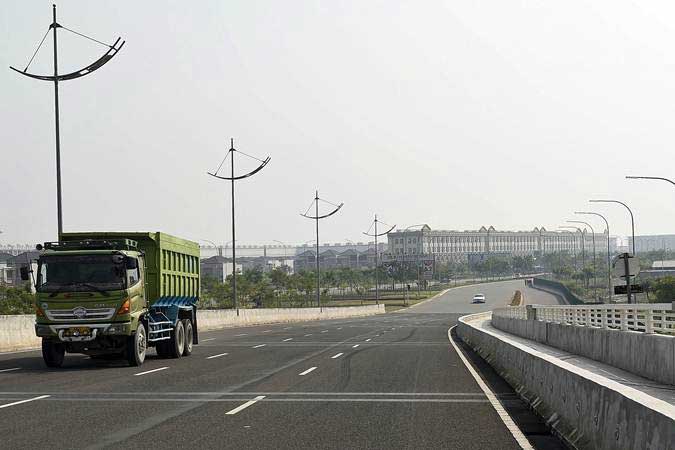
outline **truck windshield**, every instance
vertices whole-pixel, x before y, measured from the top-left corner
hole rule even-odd
[[[38,292],[59,292],[92,291],[96,292],[125,289],[125,275],[124,264],[113,259],[113,255],[72,255],[70,256],[45,256],[40,259],[38,273],[37,288]]]

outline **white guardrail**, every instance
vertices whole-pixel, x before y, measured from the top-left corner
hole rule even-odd
[[[632,330],[650,334],[655,333],[675,335],[675,313],[673,304],[669,303],[656,304],[582,305],[575,306],[567,305],[554,306],[544,305],[532,305],[500,308],[493,310],[493,316],[527,320],[534,320],[564,324],[612,329],[624,331]]]

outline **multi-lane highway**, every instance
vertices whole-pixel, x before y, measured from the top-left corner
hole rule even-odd
[[[519,448],[523,435],[540,448],[559,448],[560,444],[528,412],[507,385],[478,362],[478,371],[506,408],[517,412],[522,431],[504,420],[463,361],[476,359],[468,351],[463,359],[448,339],[448,330],[462,313],[488,309],[508,302],[516,289],[522,289],[528,302],[555,303],[555,298],[523,286],[522,280],[453,289],[438,298],[397,313],[363,318],[236,328],[203,333],[192,356],[175,360],[150,357],[141,368],[126,367],[123,363],[97,362],[80,355],[69,355],[62,369],[45,370],[38,351],[0,355],[0,431],[3,448],[35,447],[76,448],[130,447],[275,448],[324,448],[345,449],[404,448],[413,449],[442,448],[495,449]],[[486,305],[471,305],[471,297],[480,291],[488,297]]]

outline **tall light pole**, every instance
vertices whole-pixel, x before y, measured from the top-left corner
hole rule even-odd
[[[581,244],[582,256],[582,270],[585,266],[585,247],[584,243],[585,237],[584,238],[585,231],[578,227],[574,226],[562,226],[558,228],[570,229],[574,229],[580,233]]]
[[[302,216],[309,219],[315,220],[316,224],[316,268],[317,296],[317,307],[322,311],[320,299],[320,274],[319,251],[319,220],[332,216],[340,210],[344,203],[340,203],[339,205],[329,202],[320,198],[317,189],[314,200],[305,213],[299,214]],[[327,214],[319,215],[319,204],[320,200],[335,207],[336,208]],[[308,215],[313,203],[314,205],[315,207],[315,216]]]
[[[619,204],[625,207],[628,211],[630,215],[631,222],[632,238],[632,254],[635,255],[635,236],[634,217],[632,212],[628,205],[622,202],[617,200],[601,199],[593,199],[588,202],[595,203],[614,203]]]
[[[210,240],[204,239],[200,239],[201,241],[209,243],[214,246],[218,253],[218,256],[222,256],[222,246],[219,246],[214,242]]]
[[[62,209],[61,174],[60,139],[59,108],[59,91],[58,87],[60,81],[72,80],[82,77],[91,73],[103,66],[121,50],[125,42],[119,38],[111,45],[102,42],[83,34],[65,27],[57,22],[56,11],[56,5],[53,5],[53,20],[25,68],[21,70],[11,66],[9,68],[15,71],[30,78],[46,81],[50,81],[54,83],[55,138],[56,156],[57,207],[57,216],[58,238],[60,240],[63,232]],[[59,28],[109,48],[100,58],[87,66],[79,70],[65,74],[58,74],[58,57],[57,30]],[[45,40],[50,30],[53,32],[53,62],[54,76],[32,74],[27,71]]]
[[[577,240],[575,235],[576,234],[571,231],[565,231],[568,233],[572,235],[573,248],[574,256],[574,266],[575,270],[576,270],[578,266],[578,262],[577,255],[578,255],[577,248]],[[577,230],[578,228],[579,227],[565,226],[560,226],[557,228],[562,229],[573,229]]]
[[[207,172],[209,175],[222,180],[227,180],[231,181],[231,212],[232,234],[232,266],[233,305],[236,310],[237,317],[239,314],[239,310],[236,292],[236,245],[235,222],[235,181],[241,180],[252,176],[261,170],[268,164],[271,159],[269,155],[264,161],[235,149],[233,145],[233,140],[231,137],[231,147],[214,173]],[[235,176],[234,171],[234,167],[235,153],[239,153],[261,163],[257,168],[250,172],[239,176]],[[231,177],[219,176],[218,172],[229,155],[230,156],[231,168]]]
[[[611,268],[610,242],[610,232],[609,225],[607,220],[604,216],[600,214],[595,212],[585,211],[576,211],[573,213],[581,215],[593,215],[602,218],[606,225],[607,235],[607,256],[608,286],[609,300],[611,303],[612,295]]]
[[[378,220],[376,213],[374,219],[372,226],[374,225],[374,234],[369,234],[370,229],[362,234],[376,238],[375,239],[375,250],[376,252],[375,269],[376,299],[376,304],[379,304],[379,256],[378,237],[381,236],[386,235],[394,229],[396,225],[390,227],[388,231],[378,234],[377,228]]]
[[[596,252],[596,248],[595,233],[593,227],[588,223],[583,221],[567,220],[568,223],[572,223],[583,224],[587,226],[591,229],[592,233],[593,255],[593,265],[594,287],[594,294],[597,299],[597,269]],[[584,239],[584,247],[585,245],[585,237]]]

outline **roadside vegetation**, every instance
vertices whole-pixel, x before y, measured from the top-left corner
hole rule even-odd
[[[15,314],[29,314],[34,312],[35,295],[30,292],[30,286],[28,285],[19,288],[7,287],[0,284],[0,315]]]

